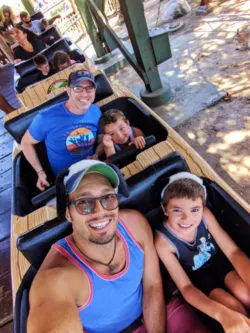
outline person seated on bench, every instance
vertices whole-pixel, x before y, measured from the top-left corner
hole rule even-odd
[[[70,73],[68,84],[66,88],[69,98],[67,101],[52,106],[40,112],[34,119],[22,139],[21,144],[23,152],[26,158],[35,170],[38,176],[37,187],[42,191],[49,186],[45,169],[44,171],[38,157],[34,146],[40,142],[44,141],[48,157],[52,170],[55,175],[61,170],[80,160],[88,158],[97,159],[103,152],[102,146],[101,141],[101,136],[98,126],[98,122],[101,115],[101,110],[96,105],[92,104],[95,98],[96,86],[93,75],[89,72],[84,70],[80,70]]]
[[[45,55],[38,53],[33,59],[34,64],[39,72],[38,81],[42,80],[56,73],[56,70],[52,69]]]
[[[250,332],[250,322],[248,318],[250,306],[250,260],[238,247],[228,234],[223,230],[210,210],[205,206],[206,196],[206,189],[201,178],[189,173],[183,172],[171,176],[169,182],[162,192],[162,208],[166,218],[163,224],[156,234],[156,248],[160,257],[175,283],[186,301],[199,310],[218,321],[222,326],[225,332]]]
[[[42,38],[38,36],[32,32],[28,30],[27,30],[20,26],[15,26],[17,27],[13,30],[13,34],[16,41],[19,45],[14,49],[14,62],[17,63],[23,60],[27,60],[31,58],[41,51],[45,48],[46,48],[46,45]]]
[[[13,45],[15,42],[15,40],[13,36],[13,28],[14,28],[16,23],[15,18],[15,16],[11,8],[12,7],[6,6],[8,5],[4,5],[1,7],[0,16],[0,30],[5,40],[9,46]],[[3,14],[3,18],[1,17]]]
[[[44,31],[44,27],[42,23],[42,20],[44,19],[38,20],[32,20],[27,12],[24,11],[20,13],[20,18],[22,23],[22,27],[26,29],[31,31],[36,34],[40,34]],[[48,20],[48,25],[53,24],[53,22],[57,19],[62,17],[60,15],[56,15],[56,16]]]
[[[111,109],[104,112],[99,121],[99,126],[104,134],[103,139],[103,143],[104,151],[107,157],[108,157],[125,148],[133,144],[137,149],[143,149],[145,145],[144,133],[138,128],[131,127],[128,120],[123,112],[117,109]]]
[[[165,310],[163,291],[158,258],[154,247],[152,232],[147,220],[140,212],[129,209],[119,210],[117,192],[119,184],[119,177],[112,168],[103,162],[84,160],[69,167],[67,176],[60,175],[57,181],[58,190],[57,205],[62,207],[66,205],[66,218],[72,225],[73,230],[72,234],[53,245],[35,277],[30,290],[29,298],[30,310],[27,323],[27,333],[52,332],[70,332],[79,333],[86,332],[99,333],[103,332],[114,333],[120,332],[161,333],[165,332],[172,333],[205,333],[209,332],[201,323],[192,308],[177,296],[173,297],[167,305]]]
[[[57,51],[56,53],[55,51],[52,62],[53,63],[53,67],[56,71],[60,71],[68,67],[76,62],[75,60],[70,59],[69,55],[66,52],[62,51]]]

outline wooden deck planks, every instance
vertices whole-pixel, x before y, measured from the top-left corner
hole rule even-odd
[[[9,252],[10,242],[9,238],[5,240],[0,242],[0,253],[1,257],[0,274],[0,327],[5,324],[9,322],[12,318],[12,301],[11,292],[10,269],[10,256]]]

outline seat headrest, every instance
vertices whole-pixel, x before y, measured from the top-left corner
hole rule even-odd
[[[70,47],[66,40],[63,38],[62,38],[58,40],[49,47],[43,50],[41,53],[44,54],[44,57],[45,55],[50,63],[53,57],[55,52],[58,51],[63,51],[67,53],[70,51]],[[48,31],[44,32],[47,33],[47,32]],[[53,29],[55,29],[54,27]]]
[[[40,35],[45,41],[50,37],[54,37],[53,40],[54,42],[58,41],[61,37],[61,36],[56,28],[57,27],[52,26],[50,27],[41,33]]]
[[[30,16],[31,20],[39,20],[43,18],[44,18],[44,16],[42,12],[40,11],[39,11],[35,13]]]
[[[67,100],[68,96],[66,92],[62,92],[64,93],[59,94],[43,103],[33,108],[27,112],[20,115],[6,122],[5,122],[4,126],[6,129],[13,137],[18,143],[21,143],[21,140],[25,132],[28,128],[32,121],[39,111],[56,104]],[[111,87],[105,76],[103,74],[99,74],[95,76],[96,86],[96,97],[94,103],[99,101],[104,98],[111,96],[113,92]]]
[[[185,161],[179,153],[172,153],[164,159],[149,167],[140,173],[128,179],[127,183],[130,191],[129,197],[120,197],[120,208],[131,208],[139,210],[146,216],[152,212],[155,208],[160,208],[160,194],[162,189],[165,185],[168,177],[177,172],[189,170]],[[17,244],[18,248],[34,267],[38,268],[41,264],[51,245],[72,232],[71,223],[65,221],[59,224],[59,219],[55,219],[33,229],[18,237]]]

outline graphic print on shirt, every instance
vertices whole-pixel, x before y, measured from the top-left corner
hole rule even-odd
[[[210,242],[205,238],[207,237],[202,237],[199,239],[200,243],[197,247],[198,253],[199,254],[194,255],[193,260],[194,265],[191,269],[196,270],[203,266],[211,257],[213,252],[217,251],[216,250],[214,244]],[[208,234],[208,238],[210,238],[210,234]]]
[[[94,126],[88,125],[84,125],[84,127],[80,127],[75,129],[67,136],[66,141],[66,146],[68,151],[73,154],[83,154],[91,148],[95,142],[95,137],[94,133],[96,132],[96,128],[91,128]]]

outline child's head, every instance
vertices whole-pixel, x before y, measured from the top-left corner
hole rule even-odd
[[[188,228],[193,227],[197,227],[201,220],[203,213],[203,209],[205,205],[206,197],[206,190],[203,184],[202,179],[190,173],[186,172],[180,172],[170,177],[169,182],[164,188],[161,194],[162,206],[164,213],[168,218],[168,220],[173,228],[178,231],[182,229],[188,230]]]
[[[42,29],[46,30],[48,28],[49,24],[48,20],[44,18],[40,21],[42,28]]]
[[[99,126],[101,129],[105,134],[109,134],[111,136],[112,140],[115,144],[123,144],[127,143],[130,137],[130,129],[129,122],[123,112],[119,110],[115,109],[111,109],[104,112],[99,121]]]
[[[200,198],[202,202],[203,206],[205,206],[206,196],[206,190],[203,184],[202,179],[193,174],[186,172],[181,172],[174,175],[169,178],[169,182],[163,189],[161,195],[162,203],[166,206],[171,199],[176,198],[186,198],[194,200]]]
[[[62,51],[58,51],[54,53],[53,61],[53,65],[54,69],[58,70],[62,70],[66,68],[71,64],[69,55],[66,52]]]
[[[33,61],[37,69],[43,73],[44,75],[48,75],[48,74],[50,70],[50,66],[46,57],[42,54],[37,54],[33,59]]]

